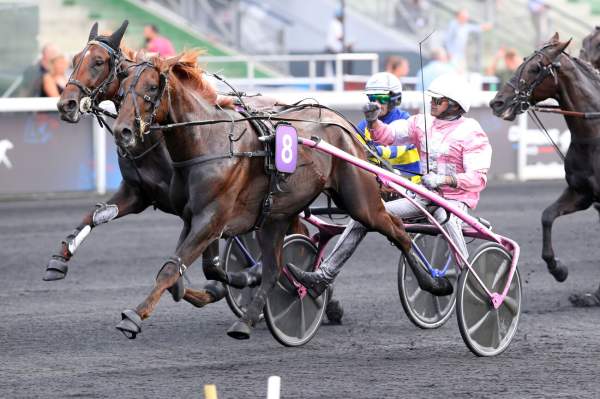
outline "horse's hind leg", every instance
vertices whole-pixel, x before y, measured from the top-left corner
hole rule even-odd
[[[258,234],[259,241],[263,257],[262,280],[259,288],[243,317],[233,324],[226,333],[233,338],[240,339],[249,339],[252,327],[257,323],[265,305],[266,298],[275,284],[281,270],[283,240],[290,221],[284,220],[268,220]]]
[[[542,214],[543,240],[543,244],[542,257],[546,263],[549,271],[554,277],[559,282],[565,281],[568,275],[568,270],[555,256],[552,246],[552,227],[556,218],[578,211],[586,209],[592,204],[592,195],[585,193],[580,193],[575,191],[568,186],[556,201],[545,209]]]
[[[380,202],[381,206],[376,206],[366,210],[361,211],[367,214],[359,216],[351,213],[352,217],[360,221],[362,216],[367,219],[362,221],[366,226],[384,235],[393,243],[400,248],[403,253],[421,288],[426,291],[438,296],[450,295],[454,289],[448,279],[444,277],[434,277],[427,271],[420,266],[416,259],[412,246],[412,242],[409,236],[404,229],[402,222],[397,218],[385,210],[384,206]],[[363,222],[368,221],[368,225]]]
[[[186,301],[197,307],[202,307],[210,303],[217,302],[226,296],[226,290],[222,282],[214,281],[210,281],[205,284],[202,290],[198,290],[190,288],[186,288],[183,298]],[[208,246],[202,255],[202,263],[204,269],[209,265],[213,265],[215,258],[218,258],[219,254],[219,241],[216,240]]]
[[[83,219],[81,224],[61,243],[57,254],[54,254],[48,262],[45,275],[43,279],[47,281],[59,280],[65,278],[68,270],[68,266],[67,262],[72,258],[77,248],[87,237],[93,228],[99,225],[132,213],[138,213],[147,208],[148,204],[142,197],[136,189],[123,182],[116,193],[105,203],[98,204],[94,209],[86,214]]]
[[[145,300],[135,310],[125,310],[122,314],[122,321],[115,327],[130,338],[134,338],[141,330],[142,321],[150,316],[164,292],[175,285],[185,269],[185,265],[191,265],[220,234],[222,227],[215,217],[216,211],[208,208],[200,214],[194,216],[187,234],[182,234],[182,240],[174,255],[165,262],[159,272],[152,290]]]

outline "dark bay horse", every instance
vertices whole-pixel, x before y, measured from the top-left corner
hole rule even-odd
[[[162,139],[162,134],[158,132],[126,151],[120,151],[118,160],[121,173],[123,179],[117,191],[106,203],[100,204],[86,214],[78,227],[61,243],[58,253],[52,256],[48,264],[44,280],[51,281],[65,278],[68,268],[67,262],[72,258],[76,250],[93,228],[99,225],[130,214],[137,214],[152,206],[166,213],[178,215],[170,201],[169,190],[173,170],[170,157]],[[80,107],[83,99],[89,112],[91,106],[96,106],[104,100],[112,100],[118,105],[118,91],[121,79],[126,75],[135,55],[132,51],[120,48],[120,43],[128,23],[124,21],[120,28],[110,36],[99,36],[97,22],[91,29],[87,44],[83,51],[73,57],[74,70],[68,84],[62,94],[58,103],[58,108],[62,119],[71,123],[79,122],[81,114]],[[224,287],[213,282],[205,286],[203,290],[186,289],[182,298],[198,307],[222,298],[225,294]],[[204,252],[203,264],[212,264],[213,259],[219,254],[217,241]]]
[[[244,233],[255,227],[262,214],[263,205],[272,191],[272,205],[257,233],[263,256],[263,272],[261,285],[243,317],[229,329],[228,334],[237,339],[247,339],[261,312],[268,293],[274,285],[282,267],[282,243],[291,221],[323,191],[329,192],[337,204],[347,210],[350,216],[372,229],[385,235],[405,253],[422,288],[440,296],[453,292],[449,280],[432,277],[418,266],[411,249],[411,240],[405,231],[401,221],[386,212],[380,197],[378,184],[374,176],[335,158],[304,148],[298,148],[298,169],[286,179],[284,192],[274,192],[265,171],[264,146],[259,140],[252,124],[247,120],[236,121],[244,116],[232,109],[224,109],[216,104],[216,94],[197,68],[191,68],[177,58],[164,60],[156,56],[149,61],[138,58],[138,64],[121,84],[124,95],[114,128],[115,138],[125,149],[134,146],[143,137],[152,136],[148,126],[191,121],[210,121],[221,120],[226,122],[193,127],[180,127],[165,131],[165,144],[176,166],[171,187],[171,202],[185,222],[172,262],[163,266],[149,295],[135,310],[125,310],[117,329],[134,336],[141,331],[142,321],[150,316],[164,291],[176,284],[182,270],[215,239]],[[349,132],[354,130],[352,125],[331,110],[314,107],[285,113],[285,118],[304,120],[292,122],[301,137],[320,137],[355,156],[366,159],[363,148]]]
[[[582,42],[582,47],[580,50],[579,58],[583,60],[591,63],[596,69],[600,69],[600,26],[596,26],[593,31],[584,38]]]
[[[552,225],[557,217],[589,208],[595,202],[600,201],[600,125],[597,120],[584,118],[580,113],[600,112],[600,74],[587,62],[570,56],[564,51],[571,41],[561,42],[556,33],[549,43],[529,56],[517,70],[511,80],[501,89],[490,103],[495,115],[507,120],[514,120],[517,114],[524,112],[529,106],[550,98],[557,100],[562,111],[576,111],[564,117],[571,133],[571,142],[564,161],[567,187],[556,201],[545,209],[542,215],[543,237],[543,246],[542,257],[546,263],[549,271],[560,283],[568,277],[568,268],[556,258],[552,246]],[[571,295],[569,299],[575,306],[600,306],[600,289],[593,293]]]

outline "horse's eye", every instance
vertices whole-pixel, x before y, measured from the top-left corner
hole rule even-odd
[[[539,65],[535,65],[531,68],[531,72],[536,74],[540,72],[541,69]]]
[[[104,65],[105,61],[104,63],[104,60],[100,59],[98,59],[95,61],[95,65],[97,66],[101,66]]]
[[[154,85],[153,85],[151,86],[150,87],[150,91],[156,91],[158,90],[158,86]]]

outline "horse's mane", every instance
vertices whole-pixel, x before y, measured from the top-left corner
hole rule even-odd
[[[174,77],[183,82],[191,88],[199,93],[199,95],[211,104],[223,107],[233,107],[233,100],[228,97],[222,97],[218,95],[214,86],[206,79],[204,70],[198,65],[198,58],[206,52],[200,49],[191,49],[183,52],[178,55],[179,59],[170,69],[169,73],[170,77]],[[165,64],[165,59],[156,56],[153,60],[154,65],[161,69],[161,65]]]
[[[121,45],[120,48],[122,53],[125,57],[126,59],[131,60],[135,60],[136,52],[135,50],[129,48],[124,46],[125,45]]]

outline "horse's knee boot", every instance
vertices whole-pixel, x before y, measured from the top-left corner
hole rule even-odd
[[[157,279],[166,266],[171,263],[175,265],[177,272],[179,276],[176,282],[171,286],[167,289],[171,294],[175,302],[179,302],[184,296],[185,292],[185,287],[183,279],[183,274],[187,268],[179,257],[170,257],[165,263],[159,271],[157,275]]]
[[[240,340],[245,340],[250,338],[251,328],[247,322],[241,320],[237,320],[228,330],[227,335],[233,338]]]

